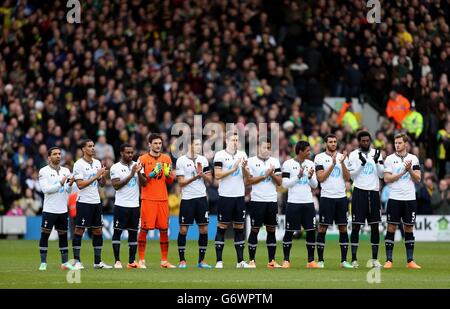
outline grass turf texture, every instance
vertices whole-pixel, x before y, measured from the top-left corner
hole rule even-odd
[[[196,269],[196,263],[198,252],[196,241],[188,241],[186,253],[188,269],[159,269],[159,242],[152,241],[147,244],[147,269],[98,270],[92,269],[93,253],[91,241],[83,241],[81,257],[86,269],[81,270],[81,284],[69,284],[66,280],[66,271],[59,270],[60,258],[57,241],[49,241],[48,262],[47,271],[37,271],[40,264],[38,242],[21,240],[0,240],[0,288],[132,288],[289,288],[450,288],[450,243],[416,243],[415,256],[417,263],[422,266],[421,270],[406,269],[404,242],[396,242],[394,249],[394,268],[389,270],[381,270],[381,283],[369,284],[366,279],[368,270],[364,264],[370,256],[370,243],[361,242],[358,252],[360,269],[340,269],[338,265],[340,261],[340,250],[337,241],[328,241],[325,248],[325,269],[305,269],[306,250],[304,240],[294,240],[291,256],[291,269],[267,269],[267,251],[264,240],[259,242],[256,260],[257,269],[236,269],[236,256],[232,240],[227,240],[224,251],[224,269]],[[105,241],[102,259],[109,264],[113,265],[113,253],[110,241]],[[177,265],[178,257],[176,242],[170,241],[169,261]],[[215,251],[213,242],[209,242],[206,261],[215,266]],[[122,262],[125,266],[128,259],[128,247],[126,241],[122,241],[121,250]],[[282,245],[278,241],[277,262],[282,263]],[[385,252],[383,243],[379,253],[380,261],[384,262]],[[69,258],[73,255],[69,250]],[[248,257],[246,248],[245,257]],[[351,256],[349,251],[349,261]]]

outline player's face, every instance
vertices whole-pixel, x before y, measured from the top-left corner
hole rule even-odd
[[[192,143],[192,148],[194,152],[194,154],[200,154],[201,152],[201,143],[199,139],[195,139]]]
[[[162,148],[162,140],[160,139],[154,139],[150,144],[150,148],[152,151],[156,153],[160,153]]]
[[[90,156],[94,156],[95,154],[95,147],[94,142],[91,141],[87,143],[83,149],[83,151],[86,155]]]
[[[238,137],[237,135],[233,135],[227,139],[227,147],[232,151],[236,151],[238,146]]]
[[[370,148],[371,142],[370,137],[366,136],[363,136],[359,142],[359,145],[362,151],[367,152]]]
[[[54,165],[59,165],[61,161],[61,151],[59,149],[55,149],[54,151],[53,149],[49,157],[49,161]]]
[[[327,150],[331,152],[332,152],[336,151],[337,145],[337,139],[333,137],[329,137],[327,140],[326,145]]]
[[[269,157],[270,156],[271,148],[271,144],[267,142],[262,142],[259,148],[259,153],[260,157],[265,159]]]
[[[397,138],[397,140],[396,138],[394,142],[395,144],[395,148],[396,152],[403,152],[406,148],[406,144],[404,140],[402,139],[404,138]]]
[[[304,160],[310,158],[310,146],[309,146],[307,147],[306,147],[304,151],[300,151],[299,154],[301,160]]]
[[[126,147],[122,153],[121,154],[124,162],[126,163],[130,163],[132,160],[134,153],[134,149],[131,147]]]

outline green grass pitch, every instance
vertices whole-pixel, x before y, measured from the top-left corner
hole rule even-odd
[[[396,242],[394,250],[394,268],[389,270],[381,270],[380,283],[369,284],[366,279],[368,271],[364,264],[370,256],[370,244],[366,241],[361,243],[358,252],[359,261],[361,265],[359,269],[342,269],[338,267],[340,252],[338,242],[328,240],[325,249],[325,269],[305,269],[306,248],[303,240],[294,240],[291,256],[291,269],[266,269],[267,253],[264,240],[259,242],[257,254],[257,269],[235,269],[236,257],[232,240],[227,240],[224,251],[224,269],[196,269],[197,251],[197,241],[188,241],[186,255],[189,269],[159,269],[159,242],[152,241],[147,244],[147,262],[149,269],[96,270],[92,269],[93,253],[91,241],[83,241],[81,257],[86,269],[81,271],[79,284],[69,284],[66,279],[66,272],[59,269],[60,258],[57,240],[49,243],[48,270],[44,272],[38,271],[39,261],[38,241],[12,240],[0,240],[0,288],[121,288],[194,288],[289,288],[450,288],[450,243],[430,243],[420,242],[416,243],[415,256],[416,262],[422,266],[422,270],[410,270],[405,268],[405,250],[402,242]],[[113,264],[113,255],[110,241],[104,241],[103,260],[109,264]],[[178,256],[176,242],[172,240],[170,244],[169,260],[174,264],[178,262]],[[214,266],[215,255],[213,242],[210,241],[205,260]],[[128,261],[128,247],[126,241],[122,241],[121,256],[123,263]],[[282,243],[278,242],[277,261],[281,263],[282,257]],[[384,261],[384,245],[381,245],[379,255],[380,261]],[[246,248],[245,257],[248,257]]]

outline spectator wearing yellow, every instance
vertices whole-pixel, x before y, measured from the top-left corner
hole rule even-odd
[[[422,133],[424,125],[423,121],[423,117],[420,113],[416,111],[415,107],[415,103],[416,102],[412,101],[410,113],[406,116],[402,122],[402,126],[413,139],[417,141]]]
[[[341,126],[350,128],[351,132],[353,133],[357,131],[359,129],[360,125],[353,111],[352,107],[352,103],[350,98],[347,98],[342,107],[339,113],[338,122]]]

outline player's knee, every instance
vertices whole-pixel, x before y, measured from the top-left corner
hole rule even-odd
[[[328,226],[324,225],[319,225],[318,230],[319,233],[325,233],[327,230]]]
[[[102,228],[96,228],[92,229],[92,234],[98,236],[102,235]]]
[[[236,229],[243,229],[244,228],[244,224],[233,224],[233,228]]]
[[[182,235],[186,235],[188,231],[188,227],[186,226],[180,226],[179,234],[180,233]]]
[[[378,231],[379,229],[379,224],[377,223],[375,224],[373,224],[369,227],[371,227],[371,231]]]
[[[359,231],[360,229],[360,225],[359,224],[356,224],[352,225],[352,230],[355,231]]]
[[[85,229],[83,228],[76,228],[74,233],[79,236],[82,236],[84,233]]]
[[[228,224],[220,223],[218,223],[218,227],[221,229],[227,229],[228,228]]]
[[[413,231],[413,227],[415,226],[411,225],[404,225],[404,231],[407,233],[412,233]]]
[[[207,234],[208,232],[208,226],[206,225],[200,225],[199,228],[199,233],[202,234]]]
[[[253,233],[258,233],[259,232],[259,228],[255,227],[254,227],[251,229]],[[269,228],[267,226],[267,231],[271,232],[270,231]]]
[[[393,233],[395,233],[396,229],[396,225],[390,224],[388,224],[388,229],[387,227],[388,232]]]
[[[339,232],[343,233],[347,232],[347,225],[339,225],[338,228]]]
[[[276,227],[274,226],[267,226],[266,228],[267,232],[268,232],[272,233],[276,231]]]
[[[41,228],[41,232],[45,234],[50,234],[51,232],[51,230],[49,229]]]
[[[67,234],[67,231],[62,230],[58,230],[58,235],[62,236],[63,235]]]

